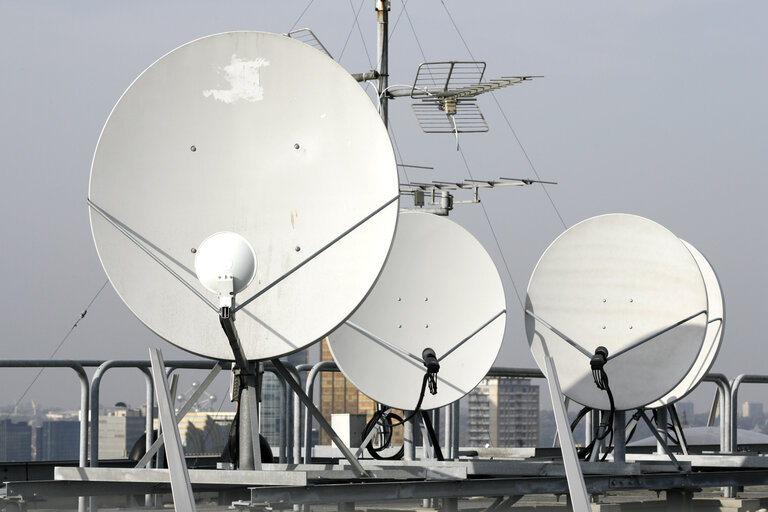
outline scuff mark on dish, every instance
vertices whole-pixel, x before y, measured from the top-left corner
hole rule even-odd
[[[212,89],[201,91],[205,98],[213,96],[215,100],[230,104],[242,99],[251,102],[263,100],[263,89],[260,78],[260,69],[271,63],[262,57],[251,60],[242,59],[233,53],[230,64],[221,68],[231,89]]]

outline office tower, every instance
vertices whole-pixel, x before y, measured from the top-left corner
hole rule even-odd
[[[487,445],[491,447],[532,447],[537,445],[539,421],[539,387],[530,383],[530,379],[511,377],[486,377],[468,396],[468,441],[471,446],[482,447]]]

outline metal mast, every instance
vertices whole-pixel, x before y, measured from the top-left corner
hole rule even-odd
[[[388,128],[388,94],[387,90],[388,84],[388,16],[391,6],[390,0],[375,0],[376,4],[378,27],[377,61],[378,83],[378,89],[380,109],[380,115],[385,126]]]

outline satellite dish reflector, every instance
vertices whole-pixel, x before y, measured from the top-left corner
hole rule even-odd
[[[374,400],[398,409],[415,410],[426,370],[423,360],[425,348],[434,350],[440,366],[437,376],[437,393],[433,395],[427,389],[421,408],[426,410],[444,406],[462,397],[474,388],[490,369],[500,349],[506,325],[505,297],[500,277],[492,260],[480,243],[466,230],[447,218],[425,213],[401,212],[391,252],[380,277],[370,294],[348,321],[329,336],[329,347],[341,371],[359,390]]]
[[[206,238],[195,252],[194,266],[196,275],[205,288],[214,293],[221,293],[221,282],[225,279],[231,279],[233,283],[231,293],[236,294],[246,288],[252,281],[255,275],[256,267],[256,256],[253,248],[247,240],[238,234],[229,232],[220,232]]]
[[[709,319],[703,345],[696,360],[688,373],[676,387],[656,402],[649,404],[651,408],[660,407],[678,401],[693,390],[710,370],[719,351],[725,327],[725,303],[719,280],[712,266],[704,255],[688,242],[682,241],[686,246],[693,256],[702,272],[707,292],[709,312]]]
[[[99,257],[116,291],[136,316],[159,336],[190,352],[217,359],[233,359],[232,349],[220,325],[215,297],[197,278],[195,250],[209,235],[225,231],[238,234],[252,246],[257,262],[253,280],[244,275],[233,312],[237,312],[237,328],[246,358],[253,360],[267,359],[294,352],[327,335],[351,314],[371,289],[386,259],[396,227],[399,195],[395,159],[388,134],[367,94],[345,69],[322,53],[292,38],[260,32],[233,32],[204,37],[173,50],[145,70],[125,92],[111,113],[98,142],[92,166],[89,193],[91,225]]]
[[[696,261],[682,241],[662,226],[642,217],[623,214],[611,214],[588,219],[565,231],[546,250],[535,268],[528,287],[526,311],[526,331],[531,350],[540,368],[544,369],[545,349],[553,359],[564,395],[585,406],[605,410],[610,408],[607,393],[596,386],[590,362],[598,347],[606,347],[608,355],[604,370],[607,374],[617,410],[629,410],[644,406],[661,398],[681,382],[697,360],[707,330],[708,306],[705,283]]]

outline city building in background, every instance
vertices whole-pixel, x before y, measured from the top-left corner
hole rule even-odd
[[[280,440],[280,433],[285,417],[284,405],[285,401],[283,384],[273,372],[264,372],[261,389],[261,402],[259,412],[260,432],[272,447],[279,446]],[[281,358],[283,362],[296,366],[308,362],[308,351],[304,350]],[[286,393],[292,393],[289,387]]]
[[[530,379],[511,377],[486,377],[468,396],[468,446],[482,447],[487,445],[491,447],[534,447],[538,444],[539,421],[539,387],[531,384]]]
[[[761,420],[764,418],[763,405],[762,403],[745,401],[742,405],[741,412],[741,416],[744,418],[748,418],[752,419]]]
[[[693,402],[687,401],[681,401],[674,404],[679,418],[682,426],[688,426],[693,424],[694,420],[694,406]]]
[[[119,402],[115,405],[115,409],[104,416],[99,416],[99,440],[98,455],[100,459],[112,459],[127,458],[136,441],[143,436],[145,429],[145,415],[141,409],[128,408],[124,403]]]
[[[36,460],[43,461],[68,460],[79,460],[80,434],[80,421],[76,419],[58,419],[43,421],[41,426],[36,428],[36,438],[35,442],[36,450]]]
[[[0,461],[8,462],[15,461],[30,461],[32,458],[32,430],[29,424],[25,422],[14,422],[9,419],[5,419],[0,422]]]
[[[223,451],[232,422],[235,416],[235,411],[220,412],[201,411],[197,412],[190,412],[179,422],[179,432],[182,444],[186,455],[220,455]]]
[[[320,411],[330,424],[332,420],[332,413],[365,414],[367,419],[371,418],[376,408],[376,402],[366,396],[355,387],[339,372],[323,372],[321,376],[320,391]],[[322,339],[320,361],[334,361],[326,339]],[[331,443],[330,438],[325,431],[321,430],[319,434],[319,444],[326,445]],[[397,428],[394,433],[392,443],[402,442],[402,428]]]

